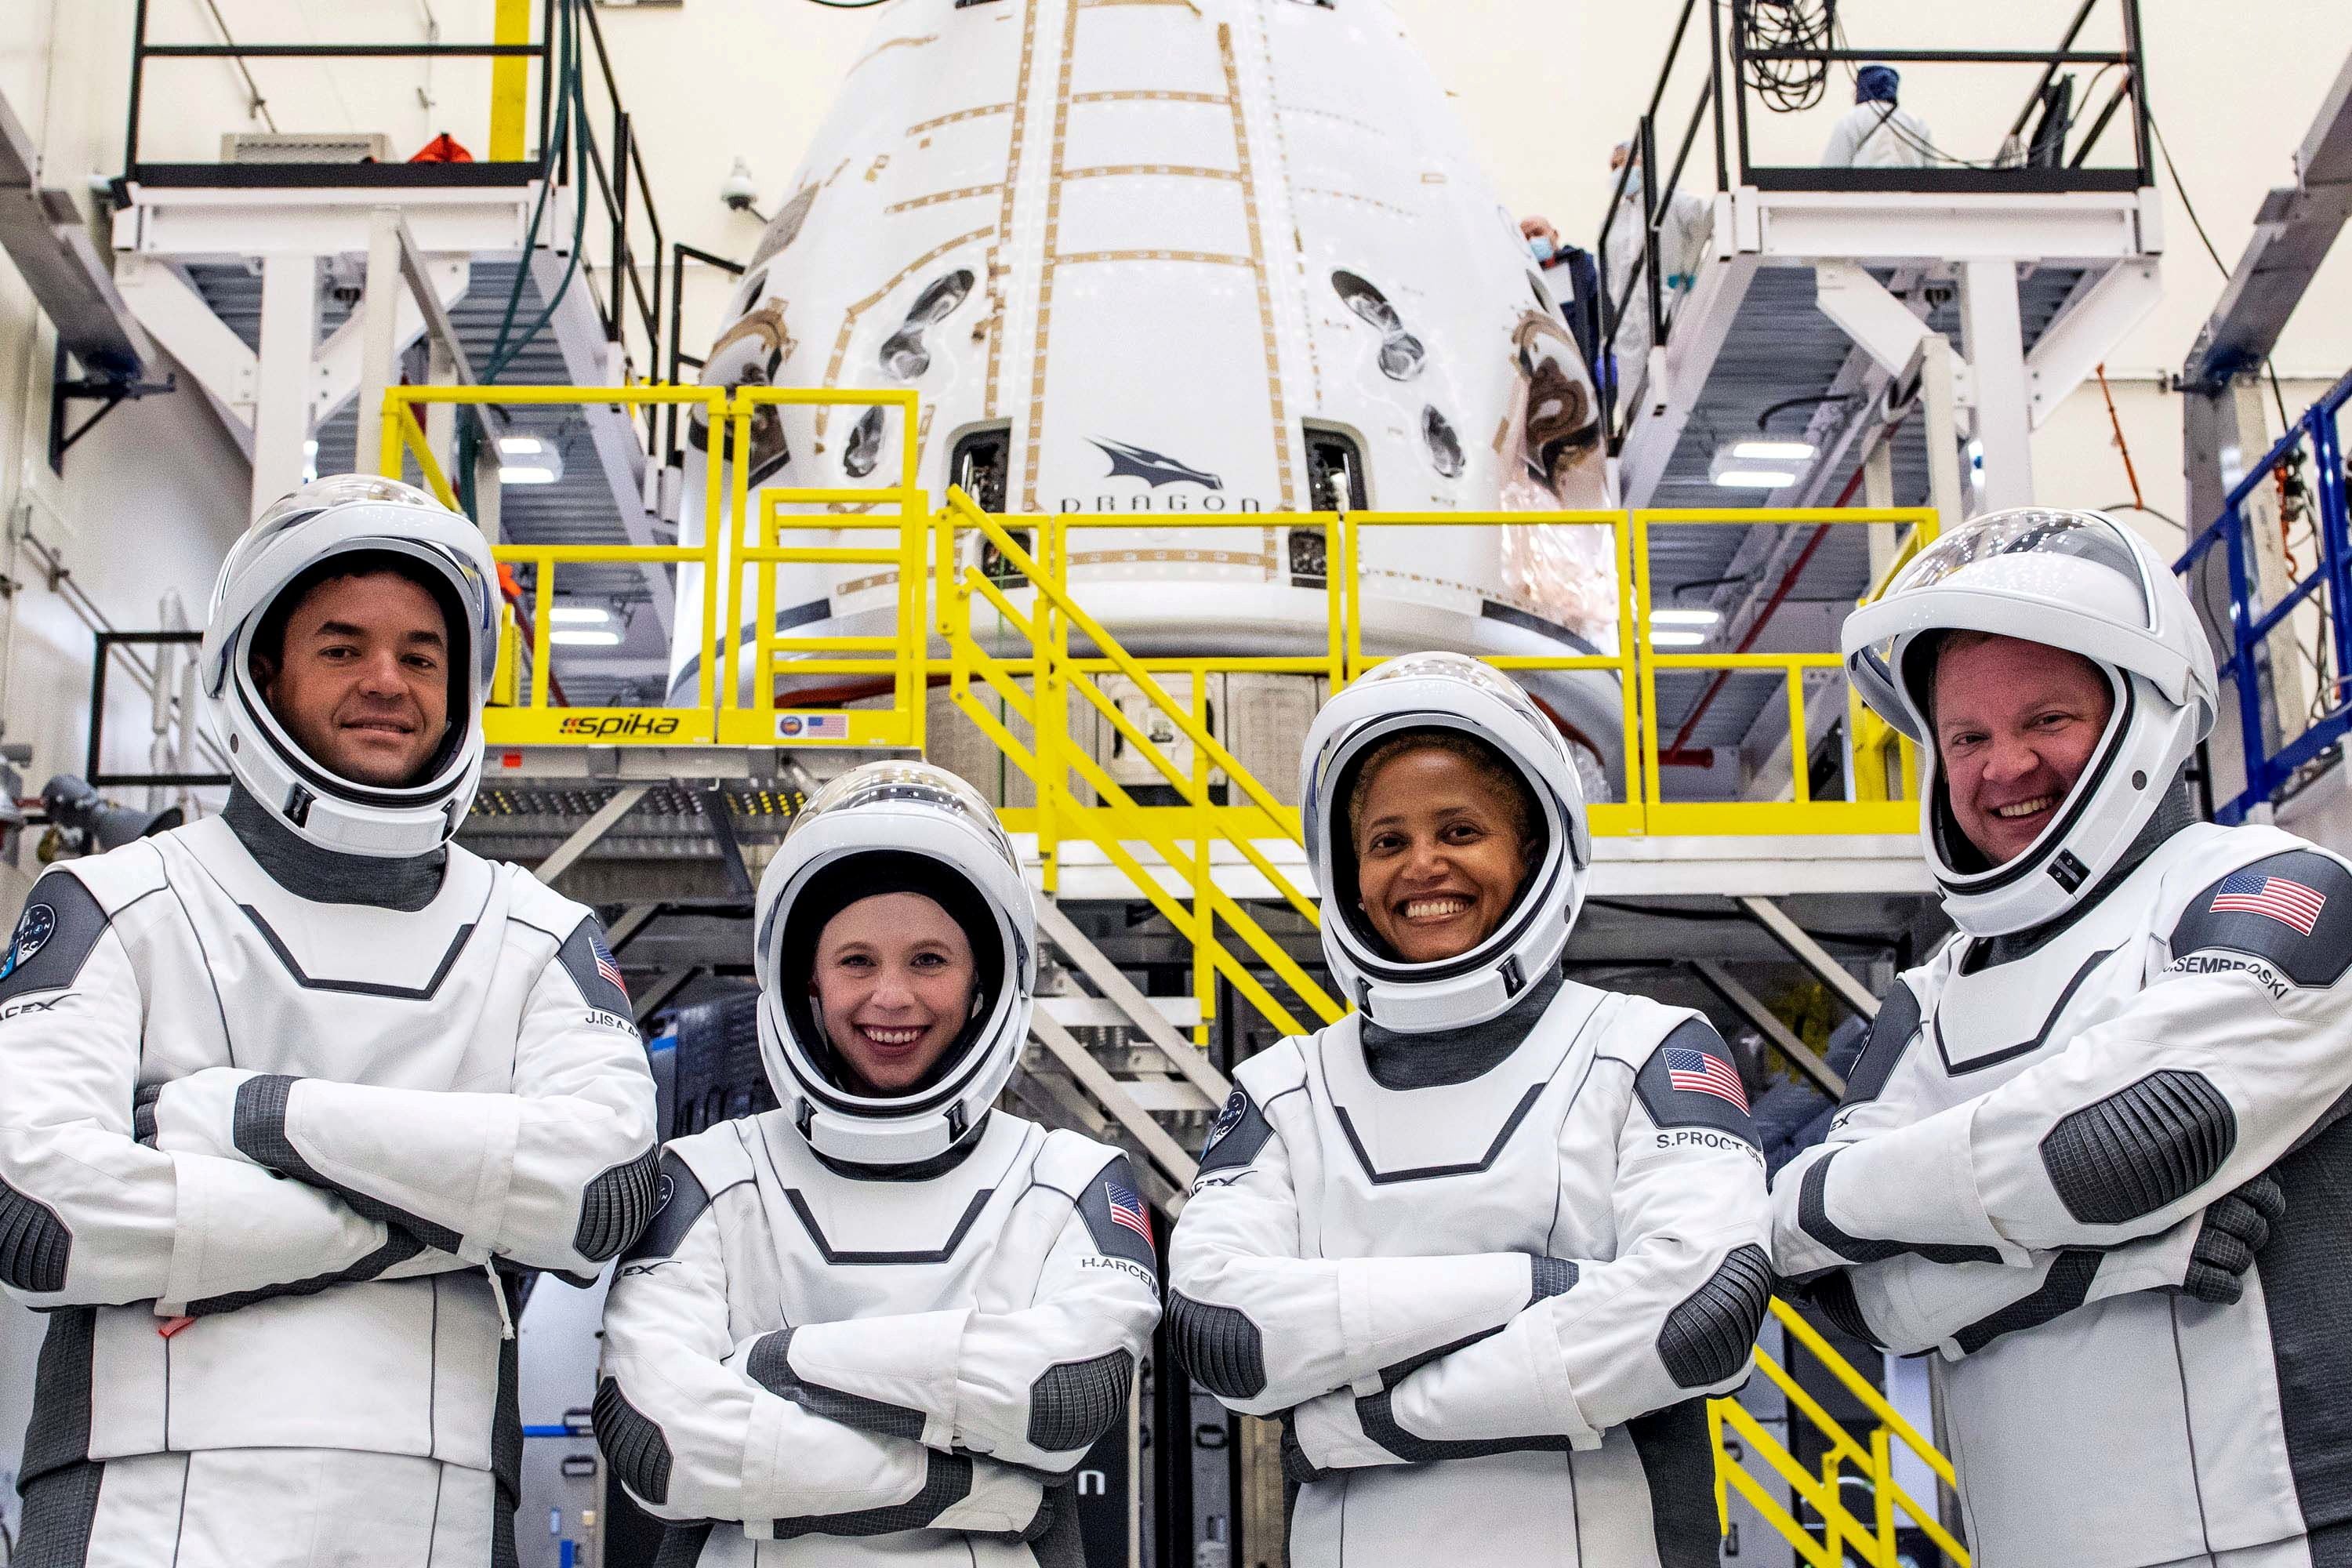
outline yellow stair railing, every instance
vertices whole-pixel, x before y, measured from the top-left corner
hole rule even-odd
[[[1137,659],[1072,597],[1059,570],[1071,519],[1035,519],[1041,563],[1000,520],[980,511],[961,490],[951,489],[938,529],[940,630],[947,641],[950,700],[1034,784],[1046,890],[1053,893],[1058,868],[1055,839],[1065,828],[1092,842],[1195,948],[1198,985],[1217,973],[1285,1034],[1303,1034],[1345,1012],[1219,882],[1211,861],[1211,834],[1239,853],[1310,926],[1320,924],[1317,903],[1276,866],[1256,841],[1267,829],[1299,844],[1297,812],[1285,806],[1217,741],[1199,710],[1205,661]],[[1169,822],[1170,808],[1143,806],[1068,734],[1068,700],[1073,692],[1091,706],[1165,778],[1189,809],[1188,836]],[[1193,768],[1182,769],[1105,691],[1097,675],[1115,672],[1129,680],[1194,749]],[[1028,612],[976,565],[956,570],[956,536],[973,530],[994,547],[1032,595]],[[1030,649],[1026,659],[992,656],[974,632],[971,609],[984,603]],[[1304,1025],[1220,938],[1221,923],[1303,1004],[1317,1022]],[[1192,889],[1188,910],[1136,856],[1130,845],[1144,844]],[[1216,668],[1316,673],[1312,659],[1215,660]],[[1213,766],[1251,802],[1250,809],[1212,806],[1206,774]],[[1026,744],[972,693],[975,679],[1030,728]],[[1153,676],[1174,668],[1193,673],[1190,702],[1177,702]],[[1074,772],[1103,804],[1090,806],[1071,785]],[[1071,654],[1073,630],[1096,650],[1083,659]]]
[[[1900,1513],[1958,1568],[1968,1568],[1969,1554],[1941,1522],[1932,1500],[1915,1500],[1895,1479],[1895,1445],[1909,1449],[1948,1488],[1957,1479],[1950,1461],[1795,1310],[1776,1296],[1769,1306],[1785,1333],[1817,1359],[1875,1420],[1865,1447],[1776,1360],[1760,1348],[1756,1352],[1756,1368],[1782,1392],[1793,1420],[1800,1414],[1827,1440],[1829,1447],[1816,1476],[1734,1398],[1708,1402],[1719,1528],[1729,1532],[1728,1492],[1736,1490],[1815,1568],[1842,1568],[1849,1551],[1873,1568],[1898,1568],[1896,1539]],[[1756,1456],[1822,1519],[1822,1531],[1817,1537],[1772,1495],[1769,1486],[1730,1452],[1727,1433]],[[1848,1472],[1868,1481],[1874,1515],[1864,1521],[1846,1506],[1840,1482]]]

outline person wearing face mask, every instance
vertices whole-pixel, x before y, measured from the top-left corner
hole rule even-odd
[[[2352,1560],[2352,1428],[2344,1418],[2352,1349],[2343,1325],[2343,1238],[2352,1215],[2352,1126],[2338,1121],[2352,1074],[2352,866],[2277,827],[2196,823],[2182,770],[2214,720],[2217,677],[2205,635],[2178,582],[2143,542],[2101,513],[2031,509],[1985,516],[1932,543],[1843,628],[1847,669],[1864,701],[1920,747],[1923,848],[1958,934],[1886,996],[1823,1145],[1797,1155],[1774,1179],[1775,1260],[1840,1324],[1899,1353],[1938,1352],[1933,1367],[1975,1560],[1990,1568],[2061,1563],[2089,1568],[2302,1568]]]
[[[1652,341],[1648,298],[1646,174],[1628,142],[1614,145],[1609,162],[1612,189],[1622,179],[1604,247],[1604,283],[1611,307],[1622,315],[1612,344],[1622,386],[1637,384]],[[1713,233],[1714,204],[1697,194],[1676,189],[1668,192],[1656,216],[1662,317],[1670,321],[1680,299],[1694,286]]]
[[[662,1156],[659,1212],[621,1265],[608,1299],[594,1430],[615,1478],[670,1530],[662,1562],[757,1568],[887,1563],[940,1568],[1075,1568],[1083,1563],[1067,1481],[1088,1447],[1119,1421],[1160,1309],[1151,1226],[1127,1158],[1102,1144],[992,1109],[1026,1037],[1035,981],[1034,910],[1010,844],[988,805],[956,777],[919,763],[885,762],[844,774],[802,809],[761,879],[755,913],[761,1051],[781,1108],[671,1142]]]
[[[1192,1377],[1234,1411],[1283,1418],[1293,1503],[1288,1559],[1299,1568],[1419,1568],[1470,1551],[1492,1567],[1694,1568],[1717,1563],[1717,1529],[1705,1400],[1742,1382],[1772,1286],[1763,1175],[1742,1084],[1727,1047],[1699,1015],[1568,980],[1562,960],[1591,861],[1581,790],[1563,738],[1509,679],[1458,654],[1420,654],[1387,662],[1330,700],[1309,731],[1303,787],[1306,837],[1322,898],[1324,953],[1358,1012],[1313,1035],[1286,1040],[1244,1063],[1202,1154],[1199,1178],[1170,1245],[1171,1342]]]
[[[489,549],[475,524],[396,480],[342,475],[309,485],[267,510],[223,564],[198,661],[205,698],[235,780],[223,814],[47,871],[30,891],[0,972],[0,1282],[48,1317],[19,1481],[26,1501],[19,1568],[177,1563],[182,1568],[420,1568],[512,1561],[521,1450],[513,1314],[528,1268],[589,1284],[652,1212],[655,1089],[625,994],[594,915],[513,866],[485,861],[451,842],[480,778],[483,705],[495,661],[499,590]]]
[[[1530,216],[1520,220],[1519,230],[1588,366],[1591,365],[1598,341],[1599,304],[1598,275],[1591,254],[1579,247],[1561,244],[1556,227],[1542,216]]]

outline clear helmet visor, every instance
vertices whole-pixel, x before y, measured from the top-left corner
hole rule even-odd
[[[2157,631],[2156,610],[2143,556],[2111,521],[2093,513],[2022,508],[1987,517],[1948,533],[1929,545],[1897,575],[1879,602],[1888,605],[1939,588],[1966,587],[2095,614],[2109,624],[2143,634]],[[1897,633],[1871,643],[1853,656],[1890,687],[1897,683]]]
[[[998,856],[1018,874],[1018,859],[992,807],[968,783],[939,767],[915,761],[893,761],[867,764],[840,776],[819,790],[793,817],[785,834],[786,842],[828,815],[896,804],[943,810],[968,820]]]

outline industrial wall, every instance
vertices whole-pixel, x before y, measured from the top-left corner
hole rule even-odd
[[[0,605],[0,716],[8,740],[33,743],[32,782],[80,762],[86,689],[88,628],[35,566],[25,535],[55,547],[99,612],[122,626],[152,625],[162,594],[175,588],[198,614],[215,560],[245,513],[240,456],[197,396],[186,394],[120,409],[75,448],[60,479],[46,465],[49,346],[12,270],[0,267],[0,510],[8,529],[0,571],[23,587]],[[599,6],[671,235],[721,254],[742,255],[757,241],[758,220],[723,208],[716,193],[737,156],[748,161],[768,207],[781,199],[803,144],[861,52],[872,16],[786,0],[684,0],[677,5]],[[1579,5],[1567,0],[1391,0],[1450,90],[1507,204],[1550,216],[1570,238],[1597,233],[1608,191],[1607,151],[1645,104],[1678,6]],[[2352,18],[2336,0],[2267,0],[2247,25],[2215,28],[2209,7],[2147,6],[2153,107],[2214,245],[2234,262],[2262,191],[2290,179],[2289,154],[2352,39]],[[479,150],[487,126],[488,68],[477,62],[253,62],[251,85],[223,60],[159,63],[151,75],[142,132],[150,157],[212,158],[225,130],[382,130],[398,157],[445,129]],[[121,167],[132,0],[0,0],[0,89],[43,150],[47,182],[79,192]],[[2108,364],[2118,413],[2150,507],[2180,512],[2179,403],[2161,388],[2212,302],[2221,278],[2167,183],[2167,298]],[[240,41],[478,39],[490,36],[491,0],[216,0],[219,16]],[[1986,0],[1963,9],[1850,0],[1840,10],[1850,40],[1927,47],[2049,40],[2063,9],[2042,0]],[[2031,68],[1970,71],[1908,69],[1903,100],[1951,152],[1988,156],[2033,83]],[[2097,387],[2079,391],[2036,438],[2037,487],[2045,499],[2105,505],[2130,494]],[[2352,288],[2352,255],[2338,254],[2322,275],[2279,353],[2287,401],[2298,405],[2352,362],[2352,317],[2336,305]],[[1822,108],[1759,124],[1759,155],[1811,157],[1851,92],[1834,81]],[[150,36],[162,41],[218,41],[206,0],[151,0]],[[108,725],[138,755],[146,699],[126,688]],[[709,331],[724,289],[709,279],[689,292],[688,342]],[[1677,130],[1696,83],[1681,79],[1668,92],[1668,117]],[[1704,138],[1691,182],[1712,183]],[[2160,543],[2178,536],[2143,518]]]

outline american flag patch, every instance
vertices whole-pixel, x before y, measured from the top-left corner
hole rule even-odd
[[[1139,1195],[1116,1180],[1108,1180],[1107,1186],[1108,1214],[1112,1222],[1129,1228],[1142,1237],[1148,1248],[1153,1247],[1151,1229]]]
[[[624,978],[612,954],[599,933],[591,931],[592,952],[597,973],[625,997],[628,994]]]
[[[2309,937],[2327,900],[2324,893],[2294,879],[2248,870],[2233,873],[2221,881],[2209,908],[2212,913],[2242,912],[2260,915],[2286,924]]]
[[[1675,1090],[1707,1094],[1737,1105],[1745,1113],[1750,1109],[1740,1080],[1733,1068],[1727,1062],[1705,1051],[1685,1047],[1668,1047],[1664,1053],[1670,1085]]]

